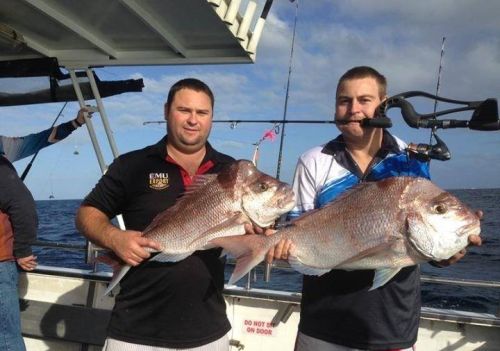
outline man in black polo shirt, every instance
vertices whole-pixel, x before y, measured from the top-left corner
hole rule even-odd
[[[133,267],[120,283],[121,289],[115,300],[115,304],[108,329],[108,336],[104,350],[110,351],[121,350],[158,350],[182,349],[195,350],[203,346],[203,350],[229,350],[227,334],[231,327],[226,315],[225,304],[222,294],[224,279],[224,263],[219,259],[220,249],[200,251],[177,263],[150,262],[138,265],[150,256],[146,248],[160,249],[158,243],[143,237],[141,233],[158,213],[172,206],[192,180],[195,175],[219,172],[224,165],[233,161],[232,157],[216,152],[207,141],[211,129],[214,97],[209,87],[199,80],[189,78],[175,83],[170,90],[164,111],[167,122],[167,135],[157,143],[140,150],[132,151],[117,158],[84,201],[77,213],[76,224],[79,231],[91,241],[114,252],[124,261]],[[111,223],[110,219],[121,213],[127,230],[121,230]]]

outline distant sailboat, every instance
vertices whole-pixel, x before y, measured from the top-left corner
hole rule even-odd
[[[50,188],[50,192],[49,199],[53,199],[55,198],[53,188],[53,181],[52,176],[53,176],[51,172],[49,176]]]

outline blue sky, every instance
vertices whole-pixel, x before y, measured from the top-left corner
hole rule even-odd
[[[334,92],[338,77],[352,66],[371,65],[387,76],[389,83],[389,96],[412,89],[435,93],[442,38],[446,37],[440,95],[458,100],[478,100],[500,97],[500,2],[483,0],[474,1],[456,0],[389,1],[351,0],[301,0],[299,4],[298,18],[288,105],[287,119],[329,119],[333,118]],[[216,96],[215,119],[283,119],[286,84],[296,3],[282,0],[274,2],[258,51],[255,65],[235,65],[127,67],[100,68],[95,71],[102,80],[144,78],[145,86],[143,93],[129,93],[104,99],[105,108],[112,125],[118,148],[121,153],[146,146],[159,140],[165,134],[165,125],[154,124],[142,125],[146,121],[161,120],[165,98],[172,83],[187,76],[200,78],[211,86]],[[101,174],[86,130],[81,128],[66,140],[41,152],[26,182],[37,200],[48,199],[52,192],[57,199],[79,199],[89,192]],[[433,161],[431,168],[434,182],[445,188],[483,188],[500,187],[500,132],[480,132],[468,130],[443,130],[438,133],[453,153],[450,162]],[[288,124],[286,128],[281,179],[291,181],[296,160],[308,148],[327,142],[339,133],[333,125],[304,125]],[[45,104],[34,106],[0,108],[0,134],[18,136],[28,134],[50,126],[63,104]],[[233,129],[226,123],[215,123],[210,140],[216,148],[237,158],[252,158],[254,145],[272,124],[242,124]],[[426,143],[429,139],[429,130],[409,129],[395,109],[391,114],[395,126],[390,131],[407,141]],[[261,144],[259,166],[265,172],[275,176],[279,145],[279,134],[276,142],[266,141]],[[112,159],[98,116],[94,120],[108,164]],[[69,103],[60,121],[73,119],[78,108],[77,103]],[[416,101],[417,112],[432,112],[433,102]],[[15,165],[20,174],[28,161],[18,161]],[[455,117],[468,119],[469,115]]]

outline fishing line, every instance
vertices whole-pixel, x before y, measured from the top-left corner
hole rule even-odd
[[[440,58],[438,72],[436,88],[436,93],[434,95],[439,96],[440,83],[443,65],[444,52],[445,44],[446,37],[442,37],[442,44],[440,54]],[[436,133],[437,127],[433,127],[430,131],[430,137],[429,142],[430,146],[432,144],[432,140]],[[436,119],[436,114],[438,102],[437,98],[435,98],[434,101],[434,107],[433,111],[434,115],[433,119]]]
[[[435,95],[438,96],[439,96],[439,92],[441,76],[443,64],[444,52],[445,43],[446,37],[443,37],[442,40],[442,44],[440,56],[440,61],[438,71],[437,83],[436,87],[436,91]],[[434,114],[436,113],[437,109],[438,100],[436,99],[435,98],[434,105],[434,111],[433,109]]]
[[[26,167],[21,176],[21,180],[24,181],[30,170],[40,150],[39,148],[33,156],[29,163]],[[52,124],[50,128],[53,128],[59,118],[62,114],[63,111],[68,103],[68,101],[66,101],[60,110]]]
[[[443,61],[445,49],[445,43],[446,37],[442,37],[442,44],[440,53],[440,57],[435,94],[433,111],[433,115],[432,119],[436,120],[437,118],[436,114],[437,110],[438,100],[436,97],[439,96],[440,85],[443,66]],[[438,144],[440,141],[436,134],[437,126],[435,126],[430,129],[429,145],[433,145],[431,144],[434,138]],[[410,158],[410,151],[411,153],[410,146],[406,148],[407,164],[409,165],[411,161]],[[430,164],[431,157],[429,157],[426,163]]]
[[[55,197],[53,189],[54,173],[57,167],[59,166],[63,151],[63,148],[59,148],[59,150],[56,158],[50,170],[49,176],[50,188],[50,192],[49,199],[54,199]]]

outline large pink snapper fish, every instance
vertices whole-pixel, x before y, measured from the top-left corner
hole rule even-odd
[[[290,211],[295,204],[293,191],[290,186],[270,176],[259,171],[250,161],[240,160],[230,164],[219,173],[199,176],[194,180],[194,184],[187,189],[185,194],[171,207],[157,215],[152,222],[143,232],[143,236],[156,241],[161,245],[161,251],[150,260],[165,262],[177,262],[187,257],[197,250],[203,250],[217,247],[210,241],[217,237],[240,235],[245,234],[244,224],[255,224],[262,227],[266,227],[274,223],[279,216]],[[108,294],[119,282],[132,266],[123,265],[113,278],[104,294]],[[147,249],[154,253],[153,249]]]
[[[288,263],[297,271],[307,275],[321,275],[333,269],[351,270],[372,269],[376,270],[372,289],[382,286],[394,276],[401,268],[432,260],[437,261],[447,259],[468,245],[468,235],[480,233],[480,221],[478,216],[451,194],[439,188],[427,179],[410,177],[395,177],[375,182],[362,183],[350,190],[331,203],[320,209],[306,213],[281,230],[270,236],[248,235],[238,238],[219,238],[213,241],[214,245],[221,246],[237,258],[237,263],[228,284],[233,284],[238,280],[251,268],[264,259],[266,252],[282,239],[290,239],[293,243],[289,253]]]

